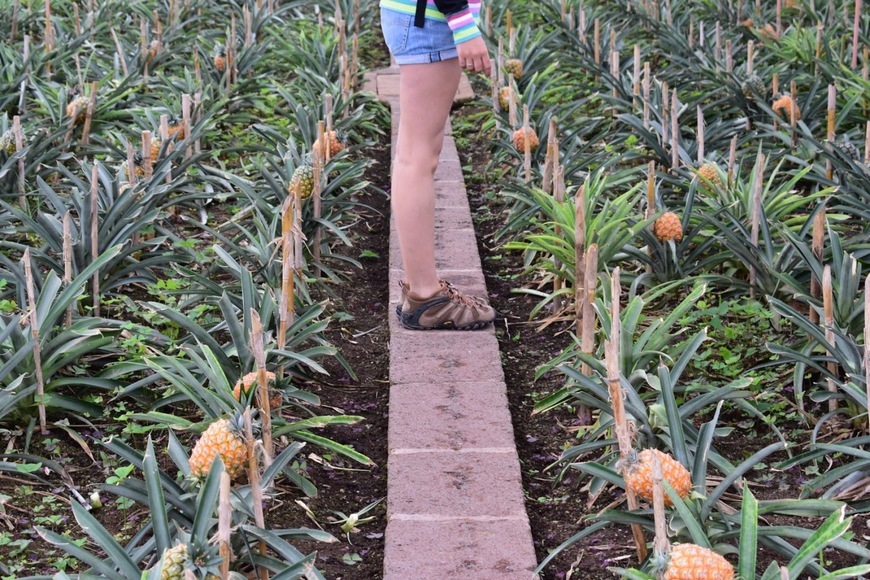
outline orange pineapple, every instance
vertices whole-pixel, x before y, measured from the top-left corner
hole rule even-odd
[[[218,52],[214,55],[213,59],[213,63],[217,71],[223,73],[226,69],[227,60],[225,50],[226,49],[220,48]]]
[[[236,384],[233,390],[233,394],[236,400],[241,400],[242,389],[247,395],[252,388],[256,388],[257,382],[257,372],[255,371],[243,376]],[[284,400],[280,391],[270,386],[269,391],[270,408],[275,409],[281,405]],[[276,380],[276,374],[267,370],[266,375],[267,383],[271,385]]]
[[[683,236],[682,225],[678,216],[673,212],[666,212],[655,221],[653,231],[657,238],[661,241],[670,241],[668,240],[680,241]]]
[[[518,151],[523,152],[525,148],[526,137],[528,136],[529,142],[529,147],[530,151],[534,151],[539,144],[539,140],[534,129],[530,127],[529,128],[527,133],[523,128],[518,129],[513,133],[512,140],[515,147]]]
[[[652,461],[653,455],[658,456],[662,468],[663,478],[677,493],[681,498],[686,497],[690,492],[692,488],[691,476],[687,469],[670,455],[655,449],[646,449],[638,453],[634,452],[620,465],[627,488],[633,491],[635,495],[648,501],[653,501],[653,466]],[[670,506],[674,504],[669,496],[665,494],[665,505]]]
[[[181,118],[176,117],[172,117],[168,122],[168,128],[167,132],[169,138],[176,138],[180,140],[185,138],[185,132],[183,123]]]
[[[329,151],[327,157],[335,156],[335,155],[346,148],[344,137],[338,131],[328,131],[324,135],[328,144]],[[313,143],[313,151],[315,155],[320,154],[321,144],[320,137]]]
[[[710,549],[692,544],[677,544],[672,547],[669,555],[664,557],[658,555],[656,557],[666,562],[659,562],[659,569],[664,568],[663,580],[734,580],[735,575],[733,566],[722,556]]]
[[[772,107],[773,111],[783,118],[788,118],[790,123],[795,123],[796,121],[801,119],[801,112],[795,100],[789,95],[782,95],[773,102]]]
[[[247,447],[241,435],[242,428],[238,423],[239,419],[234,422],[226,418],[221,418],[211,424],[198,441],[191,454],[189,462],[192,477],[200,479],[205,478],[209,473],[212,462],[216,456],[220,456],[228,473],[233,479],[242,472],[248,459]]]
[[[701,181],[702,186],[709,189],[712,185],[713,188],[721,188],[723,184],[719,172],[719,166],[714,162],[709,162],[709,161],[702,164],[698,169],[697,173]]]

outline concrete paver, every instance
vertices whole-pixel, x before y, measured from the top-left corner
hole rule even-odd
[[[476,331],[412,331],[402,327],[394,314],[389,317],[390,338],[390,404],[387,515],[384,578],[391,580],[455,578],[529,580],[537,564],[526,512],[520,470],[497,342],[493,328]],[[459,157],[448,120],[438,169],[435,174],[436,233],[436,266],[440,275],[468,294],[486,297],[487,293]],[[378,73],[369,83],[392,108],[394,152],[399,117],[397,68]],[[403,270],[394,223],[390,240],[390,314],[399,300]],[[468,79],[463,75],[455,101],[474,99]]]

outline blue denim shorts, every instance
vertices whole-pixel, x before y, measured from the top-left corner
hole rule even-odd
[[[396,63],[400,65],[409,64],[423,64],[441,61],[454,58],[458,56],[452,32],[446,21],[437,21],[429,19],[425,19],[423,28],[414,27],[414,16],[387,9],[382,8],[380,13],[382,30],[386,44]]]

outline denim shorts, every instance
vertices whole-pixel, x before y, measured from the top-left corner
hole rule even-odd
[[[380,13],[382,30],[386,44],[396,63],[400,65],[409,64],[423,64],[441,61],[454,58],[458,56],[452,32],[446,21],[424,20],[424,28],[414,27],[414,16],[383,8]]]

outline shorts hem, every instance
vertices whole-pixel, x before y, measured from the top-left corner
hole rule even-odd
[[[410,64],[426,64],[443,61],[455,58],[458,58],[458,52],[456,48],[445,49],[445,50],[429,52],[420,54],[406,55],[394,55],[394,59],[397,65]]]

